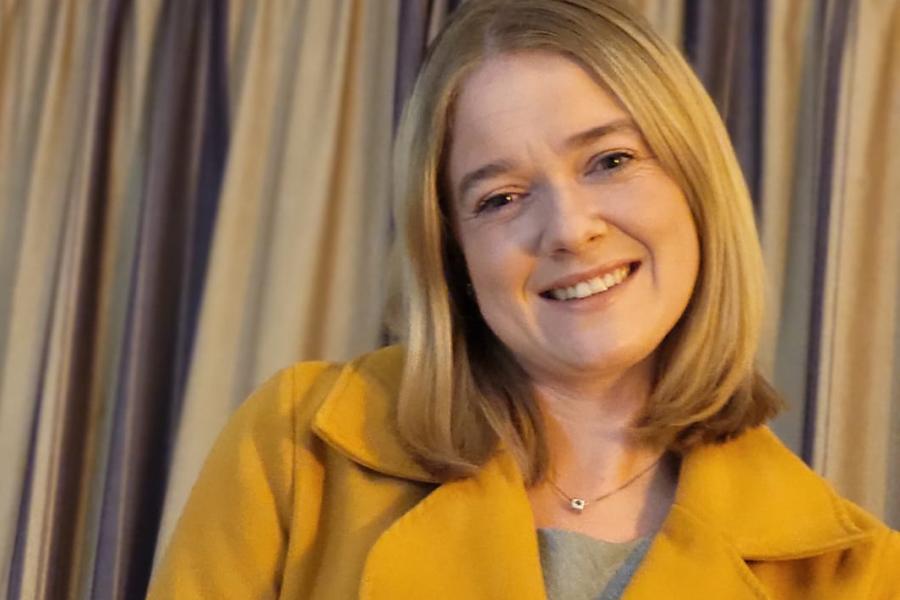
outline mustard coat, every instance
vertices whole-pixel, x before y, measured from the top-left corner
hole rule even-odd
[[[403,358],[402,350],[391,346],[344,365],[301,363],[278,374],[240,407],[218,439],[191,494],[169,546],[151,584],[149,599],[323,599],[535,600],[545,598],[532,512],[520,474],[509,454],[500,452],[472,478],[438,484],[411,459],[392,432],[391,415]],[[780,443],[767,428],[759,428],[723,445],[701,447],[684,456],[674,505],[622,598],[626,599],[900,599],[900,536],[836,493]]]

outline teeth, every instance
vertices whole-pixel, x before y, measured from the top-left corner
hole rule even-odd
[[[599,278],[595,278],[590,281],[591,291],[594,293],[605,291],[609,286],[603,281]]]
[[[557,300],[581,299],[595,294],[603,292],[620,283],[628,276],[630,269],[627,265],[618,269],[601,277],[595,277],[572,286],[561,288],[557,288],[550,291],[550,295]]]

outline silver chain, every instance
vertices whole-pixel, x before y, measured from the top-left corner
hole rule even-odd
[[[589,504],[593,504],[610,496],[626,488],[636,481],[659,463],[664,455],[662,455],[652,463],[637,473],[617,487],[603,494],[592,499],[588,500],[575,496],[571,496],[561,489],[552,477],[548,476],[548,481],[556,492],[569,503],[569,507],[580,514]]]

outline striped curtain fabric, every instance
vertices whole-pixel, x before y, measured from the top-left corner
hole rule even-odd
[[[0,593],[10,598],[140,598],[215,434],[247,393],[273,372],[299,359],[345,360],[381,343],[387,257],[392,237],[388,173],[392,133],[428,43],[461,0],[287,0],[278,3],[247,0],[0,0],[0,480]],[[894,233],[900,221],[900,2],[893,0],[631,0],[668,40],[682,48],[715,100],[732,136],[753,196],[770,280],[770,307],[759,363],[789,400],[790,410],[773,424],[781,437],[843,493],[900,528],[900,246]]]
[[[233,81],[233,133],[196,340],[175,446],[160,540],[163,546],[210,446],[235,406],[256,386],[284,365],[302,358],[344,360],[377,345],[385,290],[383,284],[390,220],[388,181],[391,140],[398,4],[389,2],[324,2],[297,0],[283,3],[232,2],[233,19],[240,13],[238,36],[231,37],[229,53],[243,61]]]

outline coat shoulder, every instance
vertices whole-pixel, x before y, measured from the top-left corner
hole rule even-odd
[[[875,516],[857,504],[841,496],[840,501],[843,507],[853,524],[861,530],[867,532],[877,535],[881,534],[887,537],[892,533],[897,533]]]
[[[843,506],[854,524],[862,531],[868,534],[866,541],[857,548],[851,549],[866,557],[873,567],[873,572],[871,592],[867,597],[875,599],[893,599],[900,598],[900,542],[900,532],[893,530],[876,517],[856,504],[846,499],[842,499]]]
[[[317,435],[316,422],[328,406],[338,422],[346,427],[344,415],[354,415],[354,408],[365,407],[384,385],[359,385],[359,372],[365,379],[390,381],[400,371],[395,367],[400,353],[397,348],[375,351],[348,363],[301,362],[281,370],[254,391],[236,410],[217,439],[194,486],[152,582],[148,596],[151,600],[177,598],[242,598],[277,597],[279,588],[299,584],[306,569],[296,566],[308,563],[312,550],[310,546],[321,532],[320,522],[338,522],[320,518],[326,491],[324,472],[326,465],[340,465],[330,476],[331,481],[366,480],[366,475],[330,454]],[[400,490],[415,500],[415,490]],[[343,493],[340,498],[354,497],[352,493]],[[298,592],[295,597],[308,597],[307,593]]]

